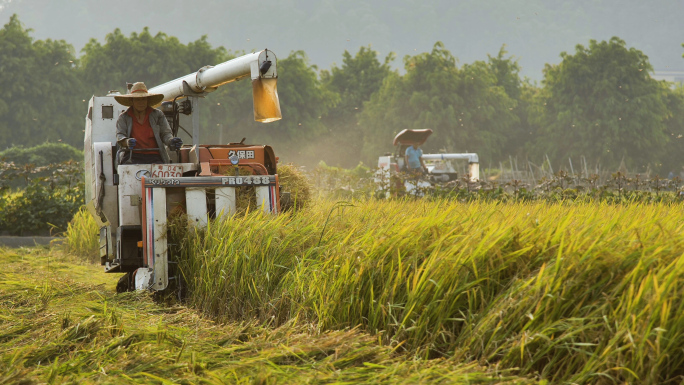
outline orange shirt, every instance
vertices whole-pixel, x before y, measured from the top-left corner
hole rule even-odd
[[[150,113],[154,110],[150,107],[147,108],[144,120],[142,124],[138,122],[132,107],[128,109],[128,113],[132,118],[132,123],[131,138],[135,138],[137,143],[136,144],[135,149],[158,148],[158,147],[149,119]],[[152,154],[158,154],[159,150],[155,150],[151,151],[141,151],[137,153]]]

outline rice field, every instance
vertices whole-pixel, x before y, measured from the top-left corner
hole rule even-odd
[[[224,321],[253,320],[274,327],[290,323],[314,324],[319,332],[357,327],[375,336],[381,344],[422,359],[445,358],[516,370],[520,375],[562,383],[680,383],[684,378],[684,300],[684,246],[682,206],[661,204],[531,203],[508,204],[475,202],[467,205],[451,201],[370,201],[351,204],[320,201],[298,213],[269,218],[255,213],[211,224],[205,232],[187,239],[180,262],[191,292],[188,303],[210,317]]]
[[[34,248],[12,250],[0,249],[0,340],[0,384],[249,384],[376,383],[380,384],[417,383],[538,384],[536,380],[515,375],[515,371],[447,358],[426,361],[400,352],[378,342],[377,338],[357,328],[320,332],[314,325],[294,322],[274,327],[251,320],[221,323],[203,316],[198,310],[179,304],[166,304],[154,301],[150,293],[140,292],[117,294],[113,290],[118,276],[102,274],[100,266],[81,262],[70,256],[60,255],[54,250]]]
[[[616,204],[571,202],[541,203],[458,202],[451,200],[406,200],[347,202],[315,200],[308,207],[274,217],[258,213],[243,213],[225,221],[211,222],[207,229],[181,238],[180,265],[190,292],[183,305],[154,302],[145,294],[113,294],[116,277],[98,273],[99,266],[77,265],[93,273],[67,279],[31,271],[32,281],[25,281],[26,269],[14,259],[15,273],[0,275],[0,329],[23,331],[0,335],[0,368],[0,379],[16,372],[44,382],[54,370],[68,381],[117,382],[101,373],[100,366],[119,379],[129,376],[132,382],[173,383],[179,382],[336,383],[625,383],[646,384],[681,383],[684,379],[684,255],[682,204],[644,203]],[[69,343],[66,331],[92,316],[99,321],[96,336]],[[29,359],[36,346],[38,335],[63,346],[39,364]],[[112,346],[105,340],[135,338],[135,343]],[[38,253],[32,263],[44,271],[45,255]],[[7,251],[0,253],[0,263],[6,264]],[[64,309],[69,309],[69,320],[62,323]],[[41,314],[50,314],[50,321],[41,321]],[[201,357],[198,372],[192,360]],[[75,220],[72,229],[86,228]],[[116,316],[102,311],[104,303]],[[65,261],[62,274],[71,274]]]

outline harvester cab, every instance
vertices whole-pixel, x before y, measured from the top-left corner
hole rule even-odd
[[[395,151],[379,157],[376,181],[380,185],[381,189],[390,190],[391,183],[398,183],[402,186],[393,186],[410,193],[414,191],[429,188],[437,184],[453,181],[459,178],[459,173],[455,161],[467,161],[467,168],[465,172],[469,177],[469,181],[474,182],[479,180],[479,159],[477,153],[449,153],[423,154],[422,158],[427,169],[427,173],[421,178],[409,178],[403,181],[391,177],[408,171],[404,156],[407,148],[415,144],[421,147],[434,132],[430,129],[422,129],[418,130],[406,129],[398,133],[393,140]]]
[[[124,151],[117,147],[116,122],[119,115],[127,110],[113,98],[119,93],[111,92],[105,96],[94,96],[90,99],[85,124],[84,155],[85,159],[86,205],[99,227],[99,254],[106,273],[126,273],[117,290],[148,289],[156,291],[166,290],[171,280],[181,281],[172,265],[174,257],[168,241],[168,218],[181,213],[193,228],[206,226],[210,219],[235,214],[238,195],[246,190],[255,195],[256,208],[269,213],[277,213],[280,208],[280,188],[277,170],[277,157],[269,145],[250,145],[243,142],[224,144],[207,144],[200,141],[199,101],[224,84],[250,77],[252,82],[254,114],[255,120],[266,123],[279,120],[281,115],[277,91],[277,60],[272,51],[264,50],[236,58],[215,66],[207,66],[193,73],[152,88],[148,92],[165,95],[160,108],[170,124],[174,137],[178,135],[179,129],[184,129],[193,142],[175,151],[169,151],[170,163],[160,164],[133,164],[122,160]],[[191,116],[191,131],[186,130],[179,123],[181,114]],[[239,188],[249,185],[250,189]]]

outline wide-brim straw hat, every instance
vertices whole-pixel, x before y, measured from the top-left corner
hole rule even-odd
[[[154,106],[159,104],[163,101],[164,95],[162,94],[157,94],[149,93],[147,88],[143,82],[135,82],[132,87],[129,94],[115,96],[115,100],[121,105],[129,107],[133,105],[134,100],[142,98],[148,98],[148,106]]]

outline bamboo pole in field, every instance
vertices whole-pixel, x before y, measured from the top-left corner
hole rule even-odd
[[[516,180],[517,179],[522,180],[522,173],[519,171],[517,163],[517,158],[518,157],[514,158],[515,164],[515,172],[517,176]]]
[[[574,176],[574,170],[573,165],[571,159],[571,157],[569,157],[569,163],[572,176],[573,174]]]
[[[530,162],[528,160],[528,165],[530,172],[531,177],[533,184],[531,186],[535,187],[537,183],[536,181],[532,167]]]

